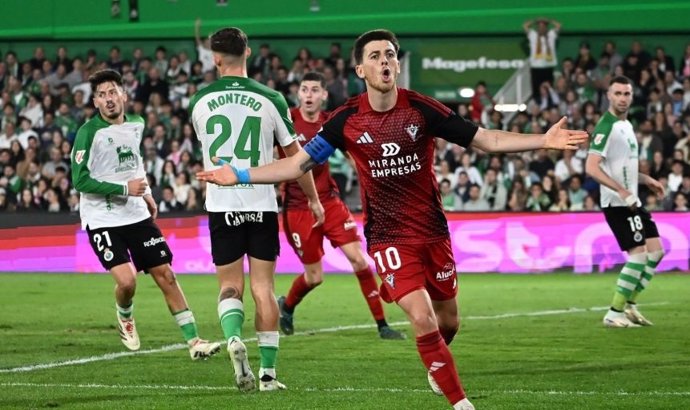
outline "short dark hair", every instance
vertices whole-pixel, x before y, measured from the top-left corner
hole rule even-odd
[[[238,57],[244,55],[247,48],[248,42],[247,36],[241,29],[234,27],[227,27],[229,28],[224,28],[217,31],[210,36],[210,47],[212,51]]]
[[[625,76],[619,75],[620,76],[615,76],[611,81],[610,83],[611,85],[617,83],[619,84],[632,85],[632,80]]]
[[[357,38],[354,44],[354,57],[357,64],[361,64],[363,60],[364,47],[369,43],[373,41],[384,40],[390,41],[394,46],[396,53],[399,51],[399,43],[394,33],[388,30],[382,29],[376,29],[364,33]]]
[[[311,71],[304,74],[304,75],[301,81],[301,82],[308,81],[312,81],[319,82],[322,88],[326,88],[326,84],[324,76],[320,73],[315,71]]]
[[[104,69],[96,72],[90,76],[88,80],[90,83],[92,92],[95,93],[98,86],[103,83],[108,82],[113,82],[120,87],[124,86],[123,85],[122,78],[119,72],[111,69]]]

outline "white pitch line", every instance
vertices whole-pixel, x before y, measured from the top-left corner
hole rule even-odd
[[[126,351],[64,361],[22,366],[12,368],[0,369],[0,374],[9,373],[28,372],[38,370],[42,370],[66,366],[83,364],[102,361],[114,360],[118,358],[159,353],[185,349],[189,347],[185,344],[179,343],[178,344],[166,345],[159,348],[137,351]],[[491,320],[520,317],[529,317],[579,313],[607,310],[610,307],[592,307],[590,308],[572,308],[557,310],[548,310],[529,312],[518,312],[501,314],[489,316],[469,316],[462,318],[466,320]],[[290,337],[310,335],[321,333],[333,333],[347,330],[368,329],[376,327],[376,324],[362,324],[358,325],[340,326],[296,332]],[[667,302],[658,302],[654,303],[640,304],[640,306],[656,306],[669,304]],[[391,326],[406,325],[410,323],[406,321],[390,323]],[[249,342],[256,341],[256,338],[249,338],[244,341]]]
[[[225,386],[190,385],[154,385],[146,384],[142,385],[106,384],[89,383],[85,384],[45,383],[28,383],[10,382],[8,383],[0,383],[0,387],[56,388],[80,389],[155,390],[166,391],[170,390],[181,391],[236,391],[235,387]],[[478,395],[523,395],[527,394],[536,395],[587,396],[630,396],[634,397],[653,396],[690,396],[690,391],[644,391],[638,392],[616,391],[570,391],[548,390],[543,391],[535,390],[499,390],[481,391],[474,392]],[[322,388],[309,387],[305,388],[291,388],[292,391],[310,392],[347,393],[369,393],[376,392],[395,393],[408,392],[429,394],[429,389],[374,388],[356,388],[352,387]]]
[[[522,317],[543,316],[563,314],[581,313],[599,311],[605,311],[609,309],[609,306],[598,306],[600,307],[582,308],[572,308],[556,310],[548,310],[532,312],[517,313],[508,313],[489,316],[469,316],[463,319],[480,320],[490,320],[507,318]],[[639,304],[639,306],[657,306],[670,304],[668,302],[652,302],[654,303]]]

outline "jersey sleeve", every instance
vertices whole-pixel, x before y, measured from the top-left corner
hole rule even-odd
[[[335,148],[345,152],[346,148],[344,142],[343,131],[347,118],[357,109],[350,107],[342,106],[342,107],[334,111],[327,120],[323,123],[322,128],[318,133],[325,141]]]
[[[611,132],[612,128],[612,123],[608,121],[600,121],[595,128],[590,138],[589,152],[597,154],[605,157],[607,156],[609,136]]]
[[[288,145],[295,141],[295,132],[288,105],[282,94],[278,93],[272,100],[278,114],[274,117],[275,125],[275,133],[274,137],[280,146],[283,147]]]
[[[427,130],[432,136],[437,136],[457,145],[467,148],[471,143],[478,129],[477,125],[456,114],[437,100],[422,95],[417,93],[410,93],[410,103],[421,112],[426,122]]]
[[[88,165],[93,138],[93,134],[88,129],[88,127],[82,126],[77,133],[71,157],[72,179],[73,184],[76,190],[82,193],[86,193],[106,195],[127,195],[127,185],[105,182],[91,178],[90,172]]]

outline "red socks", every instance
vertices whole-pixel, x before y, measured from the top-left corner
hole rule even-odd
[[[362,293],[368,304],[371,312],[375,320],[381,320],[385,318],[383,308],[380,299],[378,289],[378,285],[371,269],[368,267],[365,269],[354,273],[356,274]]]
[[[453,405],[466,397],[457,372],[453,358],[448,348],[439,331],[433,332],[416,338],[417,348],[423,362],[442,391],[452,406]]]
[[[309,285],[306,281],[304,273],[299,276],[295,278],[287,296],[286,297],[285,304],[288,309],[293,310],[302,300],[314,287]]]

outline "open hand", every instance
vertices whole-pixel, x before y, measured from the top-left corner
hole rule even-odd
[[[212,157],[212,162],[217,165],[221,165],[221,167],[211,171],[201,171],[196,173],[196,178],[201,181],[204,181],[218,185],[227,186],[231,186],[237,184],[238,180],[237,176],[230,166],[228,162],[216,157]]]
[[[579,145],[587,141],[588,137],[587,132],[578,130],[569,130],[563,127],[566,125],[566,117],[562,117],[559,121],[550,128],[545,134],[546,140],[544,148],[548,149],[569,150],[577,150]]]

